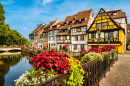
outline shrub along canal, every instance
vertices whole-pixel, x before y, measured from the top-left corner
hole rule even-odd
[[[29,58],[32,57],[28,55],[23,53],[19,54],[17,53],[19,52],[16,52],[17,54],[10,53],[10,55],[0,55],[0,86],[15,86],[15,84],[14,80],[18,79],[23,73],[26,73],[24,72],[28,70],[33,68],[32,67],[31,63],[29,63]],[[2,54],[1,52],[0,54]]]

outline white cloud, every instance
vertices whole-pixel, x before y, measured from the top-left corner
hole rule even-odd
[[[49,3],[53,1],[51,0],[43,0],[43,3],[41,4],[46,5],[44,4]]]
[[[5,5],[11,4],[16,2],[14,0],[10,0],[4,1],[4,0],[0,2]]]
[[[24,29],[27,29],[27,27],[24,27]]]

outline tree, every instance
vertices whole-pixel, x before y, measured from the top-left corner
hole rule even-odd
[[[5,24],[5,15],[4,17],[5,11],[3,10],[3,6],[0,2],[0,45],[3,44],[8,44],[6,45],[15,44],[21,45],[20,44],[24,45],[24,44],[28,45],[29,44],[27,39],[23,37],[22,36],[20,33],[15,30],[11,29],[10,28],[9,24]]]

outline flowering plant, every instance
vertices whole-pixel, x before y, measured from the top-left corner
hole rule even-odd
[[[102,55],[98,53],[92,52],[91,52],[87,54],[82,58],[81,57],[81,62],[84,63],[89,62],[87,61],[91,61],[95,59],[103,60]]]
[[[7,45],[4,44],[4,48],[7,48]]]
[[[83,84],[83,77],[85,76],[83,76],[85,72],[84,71],[81,65],[80,61],[76,60],[75,58],[71,57],[72,58],[68,58],[71,66],[69,70],[68,75],[67,86],[82,86]]]
[[[117,48],[113,45],[109,45],[111,46],[104,46],[102,49],[102,51],[109,52],[113,49],[115,49]]]
[[[112,42],[113,41],[113,37],[110,37],[110,41]]]
[[[51,78],[52,78],[57,75],[57,71],[56,71],[52,69],[49,71],[42,71],[42,70],[40,67],[38,70],[34,70],[34,69],[26,71],[27,72],[18,78],[20,79],[13,80],[16,82],[16,86],[26,86],[30,85],[30,86],[38,84],[42,82]]]
[[[47,47],[48,46],[44,46],[43,49],[43,51],[46,51]]]
[[[42,70],[47,70],[45,69],[51,70],[49,69],[54,69],[58,71],[58,73],[65,73],[63,74],[67,73],[69,68],[70,68],[69,61],[68,59],[64,58],[65,57],[70,58],[67,54],[61,53],[63,54],[55,53],[53,52],[55,51],[48,51],[50,52],[45,52],[38,55],[31,59],[30,58],[30,62],[34,62],[33,66],[35,67],[35,71],[36,70],[40,68],[42,68]]]
[[[105,39],[106,43],[108,40],[108,38],[106,36]]]
[[[96,39],[95,38],[91,38],[91,40],[93,43]]]
[[[68,45],[64,45],[63,47],[63,51],[66,52],[68,51]]]
[[[15,46],[16,47],[18,47],[17,43]]]
[[[91,49],[87,52],[94,52],[102,55],[103,57],[103,54],[102,49],[96,48],[92,48],[94,49]]]
[[[10,45],[10,48],[14,47],[12,46],[14,45]]]
[[[85,49],[81,49],[81,51],[79,51],[79,55],[81,56],[79,56],[80,58],[84,56],[88,53]]]
[[[37,50],[39,54],[41,51],[41,49],[39,48]]]

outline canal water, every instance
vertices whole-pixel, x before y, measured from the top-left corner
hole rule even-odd
[[[29,58],[34,56],[30,56],[26,54],[19,52],[15,53],[17,54],[13,53],[15,54],[12,53],[7,55],[1,55],[3,53],[0,53],[0,82],[0,86],[15,86],[15,84],[14,80],[18,79],[23,73],[26,73],[24,72],[30,69],[32,69],[32,65],[33,64],[29,63]]]

